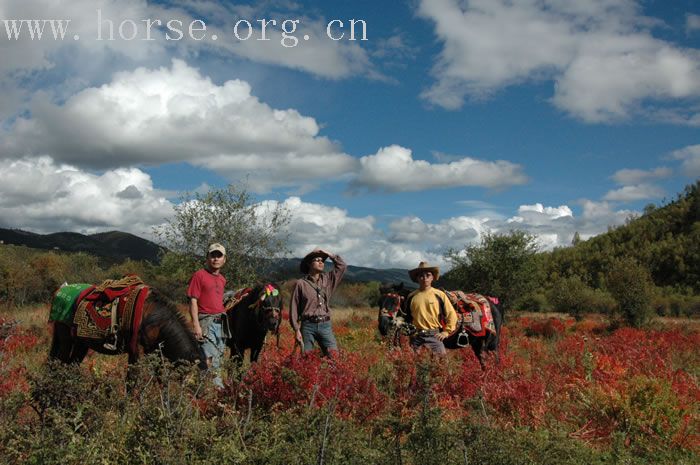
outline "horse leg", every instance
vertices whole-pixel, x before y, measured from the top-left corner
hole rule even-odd
[[[64,363],[68,363],[70,360],[70,355],[73,348],[73,340],[70,327],[64,324],[55,321],[54,327],[52,343],[50,348],[49,357],[53,359],[57,359]]]
[[[128,356],[128,360],[126,382],[126,390],[127,394],[132,393],[136,385],[137,379],[138,374],[135,366],[138,361],[139,357],[139,353],[133,353],[129,350]]]
[[[252,364],[257,361],[262,351],[265,344],[265,336],[259,337],[253,340],[251,344],[250,351],[250,360]]]
[[[486,367],[484,362],[482,353],[483,345],[483,341],[479,339],[480,340],[474,340],[478,338],[470,338],[471,346],[478,361],[482,370],[485,371]]]
[[[83,343],[79,340],[75,340],[71,353],[70,358],[70,363],[80,364],[84,359],[88,351],[89,347]]]

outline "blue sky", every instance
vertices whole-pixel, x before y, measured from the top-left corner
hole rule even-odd
[[[281,204],[290,211],[290,255],[299,257],[318,245],[342,254],[352,265],[413,268],[422,259],[445,266],[444,251],[479,241],[487,233],[504,233],[517,227],[537,235],[542,249],[568,245],[577,230],[586,239],[624,221],[648,204],[669,200],[700,176],[700,4],[692,1],[572,0],[434,0],[326,2],[296,1],[239,2],[181,1],[0,1],[0,225],[39,232],[72,231],[87,233],[116,229],[151,238],[153,229],[168,219],[181,192],[220,187],[246,179],[261,209]],[[49,23],[41,39],[31,38],[25,22],[14,36],[19,21],[70,20],[64,39],[52,37]],[[368,40],[348,40],[350,19],[365,21]],[[281,23],[298,19],[294,32],[283,41]],[[259,20],[270,21],[264,37]],[[246,40],[245,20],[254,27]],[[154,26],[147,41],[146,19]],[[107,40],[111,23],[115,40]],[[194,38],[186,29],[193,22]]]

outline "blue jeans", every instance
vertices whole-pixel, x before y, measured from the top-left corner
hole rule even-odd
[[[301,331],[303,342],[304,352],[312,351],[315,342],[317,342],[321,349],[324,355],[328,355],[328,350],[337,350],[337,344],[330,321],[316,323],[308,321],[301,321]]]
[[[203,338],[201,345],[207,359],[211,359],[210,369],[214,374],[214,384],[218,387],[224,387],[220,374],[221,359],[222,359],[226,345],[223,337],[222,322],[214,322],[212,316],[204,316],[200,315],[200,325],[202,326]]]

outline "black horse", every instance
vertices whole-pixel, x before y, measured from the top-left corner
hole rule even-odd
[[[265,341],[266,335],[270,331],[276,335],[279,348],[279,334],[283,304],[281,290],[278,284],[274,283],[257,284],[239,301],[232,306],[227,312],[228,320],[231,333],[231,338],[226,341],[231,350],[231,356],[237,359],[239,363],[242,363],[245,350],[250,348],[250,361],[254,363],[258,359]]]
[[[384,337],[388,336],[392,336],[395,345],[398,345],[399,332],[404,322],[403,303],[411,290],[404,288],[403,283],[396,285],[385,284],[379,287],[380,295],[377,303],[379,308],[378,319],[378,326],[380,334]]]
[[[494,322],[496,332],[485,331],[485,335],[477,336],[470,333],[468,329],[461,330],[460,326],[462,326],[461,319],[458,322],[458,326],[456,331],[443,341],[446,349],[459,349],[466,346],[466,342],[471,347],[483,371],[485,369],[485,365],[483,357],[483,351],[491,351],[495,353],[497,363],[499,360],[498,350],[499,346],[501,329],[503,321],[501,310],[490,298],[486,297]]]
[[[143,312],[137,335],[126,332],[120,332],[119,337],[130,342],[135,335],[136,339],[135,344],[123,344],[109,348],[103,340],[91,339],[77,336],[74,325],[66,322],[53,321],[53,337],[49,357],[65,363],[81,363],[90,349],[103,354],[112,355],[127,353],[129,366],[136,363],[141,355],[161,350],[164,357],[173,362],[187,362],[196,363],[202,369],[206,369],[207,365],[205,356],[181,312],[177,309],[176,305],[156,289],[150,288],[148,296],[143,305]]]

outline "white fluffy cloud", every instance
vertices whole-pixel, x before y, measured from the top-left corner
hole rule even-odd
[[[292,109],[280,110],[272,108],[252,95],[250,86],[244,81],[232,80],[218,86],[182,61],[174,60],[170,68],[146,69],[117,73],[109,84],[80,91],[60,105],[38,97],[32,105],[31,117],[18,119],[0,143],[6,157],[20,158],[25,156],[50,154],[55,160],[85,167],[108,168],[138,164],[158,164],[183,161],[214,170],[232,180],[251,173],[250,189],[260,192],[276,186],[295,185],[321,177],[327,180],[355,170],[356,159],[339,151],[334,143],[319,134],[319,125],[313,118],[307,117]],[[265,176],[258,175],[264,169]]]
[[[686,147],[682,149],[675,151],[671,154],[671,157],[678,160],[682,160],[681,170],[681,174],[688,177],[695,178],[700,177],[700,144]]]
[[[326,35],[326,19],[304,15],[300,6],[293,3],[273,5],[277,11],[270,11],[273,4],[266,2],[257,6],[227,5],[212,1],[184,2],[148,2],[144,0],[31,0],[1,0],[0,5],[0,18],[21,19],[33,18],[70,20],[68,32],[63,40],[45,39],[32,41],[25,31],[18,40],[8,39],[3,26],[0,30],[0,49],[3,59],[0,63],[0,74],[51,68],[61,59],[56,55],[67,50],[73,55],[82,53],[107,52],[100,61],[106,62],[116,56],[123,56],[141,63],[154,61],[175,50],[186,56],[205,50],[304,71],[321,77],[335,79],[352,76],[381,77],[374,69],[367,52],[359,45],[367,42],[342,40],[333,42]],[[297,30],[288,36],[295,36],[299,45],[295,47],[283,47],[281,24],[285,18],[300,20]],[[206,24],[205,40],[193,40],[189,37],[188,28],[194,20],[203,20]],[[233,27],[241,19],[252,25],[250,38],[238,41],[233,32]],[[277,25],[267,24],[265,37],[270,40],[262,40],[259,19],[279,21]],[[180,35],[165,25],[172,20],[172,27],[183,31],[182,39],[166,41],[166,32],[173,40]],[[241,27],[238,37],[246,37],[248,32]],[[149,35],[145,20],[150,20],[152,25]],[[285,44],[292,45],[291,39],[286,39]],[[217,35],[218,40],[211,40],[211,35]],[[46,36],[50,31],[50,25],[46,26]],[[73,35],[78,35],[80,40],[74,40]],[[304,35],[308,35],[310,40],[303,40]],[[285,27],[291,32],[291,23]],[[98,58],[100,53],[94,53],[93,57]]]
[[[161,193],[154,189],[150,177],[141,170],[134,168],[121,168],[107,171],[100,175],[90,174],[69,165],[57,164],[47,157],[17,160],[6,164],[0,172],[0,222],[4,227],[16,227],[21,218],[21,227],[39,232],[76,231],[91,233],[115,229],[128,232],[144,237],[151,237],[152,227],[161,224],[173,213],[173,206]]]
[[[427,189],[466,186],[475,186],[497,188],[527,183],[527,177],[522,171],[522,166],[506,161],[485,161],[466,157],[447,163],[432,164],[427,161],[414,159],[411,150],[397,145],[381,148],[375,155],[364,156],[360,160],[360,168],[353,185],[359,187],[397,192],[418,191]]]
[[[624,186],[636,184],[654,179],[666,178],[672,175],[672,170],[667,167],[660,167],[651,170],[631,169],[626,169],[618,170],[612,177],[615,182]]]
[[[665,194],[664,190],[657,186],[649,184],[639,184],[637,185],[631,185],[610,191],[603,197],[604,200],[613,201],[629,202],[636,201],[659,198]]]
[[[290,197],[280,203],[291,213],[290,246],[292,256],[300,257],[319,246],[341,254],[353,265],[380,268],[411,268],[423,259],[447,268],[443,255],[447,249],[462,249],[465,245],[479,243],[485,233],[504,233],[517,228],[535,234],[543,248],[568,245],[577,230],[584,239],[605,231],[609,225],[622,224],[633,212],[615,210],[606,202],[583,201],[583,214],[576,219],[568,206],[546,207],[540,204],[520,206],[517,215],[507,218],[486,215],[450,217],[431,224],[415,216],[397,218],[383,228],[374,216],[354,217],[346,210],[330,205],[305,202],[297,197]],[[0,227],[16,227],[18,218],[22,218],[22,228],[38,232],[75,231],[90,233],[116,229],[150,238],[154,227],[164,224],[173,213],[173,204],[165,198],[165,194],[154,189],[149,175],[136,168],[110,170],[101,175],[91,174],[69,165],[55,163],[48,157],[20,159],[7,164],[0,175]],[[275,208],[277,201],[261,201],[260,208]]]
[[[420,0],[418,14],[434,23],[436,34],[444,46],[433,69],[437,82],[422,95],[431,102],[449,109],[460,108],[466,97],[483,98],[504,87],[526,81],[555,80],[555,89],[552,101],[556,106],[588,122],[607,122],[629,117],[648,99],[680,104],[700,98],[700,54],[695,49],[683,49],[653,37],[650,31],[654,21],[640,14],[637,2],[630,0],[591,0],[572,2],[560,0],[472,0],[465,2],[458,0]],[[676,119],[693,125],[697,116],[678,109]]]

